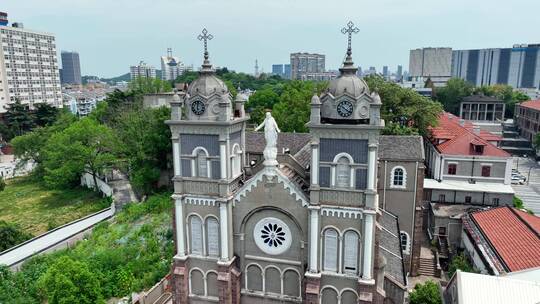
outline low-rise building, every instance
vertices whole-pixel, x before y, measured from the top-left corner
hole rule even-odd
[[[471,213],[463,217],[462,244],[474,267],[484,274],[497,275],[540,267],[540,218],[512,207],[505,206]]]
[[[528,140],[533,141],[535,136],[540,130],[540,100],[532,100],[516,104],[515,109],[515,114],[514,121],[516,125],[521,136]]]
[[[462,119],[481,122],[500,122],[504,120],[505,110],[505,102],[494,97],[482,95],[473,95],[471,96],[464,97],[460,105],[460,116]]]

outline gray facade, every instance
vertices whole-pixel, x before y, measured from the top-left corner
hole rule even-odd
[[[319,54],[305,53],[300,52],[296,53],[290,53],[290,67],[291,79],[301,79],[305,75],[312,74],[321,73],[325,72],[325,55]]]
[[[61,77],[62,81],[62,84],[82,84],[81,75],[79,54],[77,52],[73,52],[61,51],[62,69],[62,73]]]
[[[524,44],[522,45],[515,45],[511,48],[500,48],[469,50],[459,50],[453,51],[452,58],[452,77],[458,77],[479,86],[498,84],[508,84],[515,88],[540,88],[540,45],[536,44]]]

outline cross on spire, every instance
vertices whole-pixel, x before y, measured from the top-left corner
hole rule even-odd
[[[208,58],[207,41],[213,39],[213,35],[209,34],[206,28],[205,27],[202,31],[202,34],[199,34],[197,38],[199,40],[204,42],[204,50],[205,60],[209,59]]]
[[[343,34],[347,34],[348,36],[348,44],[347,55],[351,56],[352,52],[351,42],[352,38],[352,34],[355,34],[359,32],[359,31],[358,27],[355,27],[353,22],[351,21],[350,20],[347,24],[347,27],[342,28],[341,31]]]

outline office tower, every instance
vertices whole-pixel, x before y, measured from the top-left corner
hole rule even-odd
[[[272,73],[273,75],[277,75],[284,78],[284,65],[282,64],[273,64],[272,67]]]
[[[397,81],[401,81],[403,76],[403,72],[402,65],[398,65],[397,68],[396,79]]]
[[[61,54],[62,65],[61,80],[61,84],[82,84],[81,76],[79,55],[77,52],[67,51],[62,51]]]
[[[416,49],[410,51],[409,66],[409,74],[414,79],[425,79],[429,77],[437,87],[445,84],[451,76],[452,56],[452,49],[444,47],[436,48],[429,47],[427,48]]]
[[[383,76],[387,77],[389,75],[388,66],[383,66]]]
[[[325,71],[325,55],[319,54],[302,53],[298,52],[298,53],[290,53],[291,79],[303,79],[307,77],[311,74],[324,73]]]
[[[6,112],[8,105],[18,100],[33,109],[36,103],[46,103],[58,107],[62,107],[62,97],[55,41],[54,34],[40,32],[23,28],[21,23],[15,23],[10,26],[0,26],[0,39],[3,46],[0,50],[0,113]]]
[[[167,56],[161,56],[161,78],[164,80],[175,80],[178,76],[182,75],[185,70],[184,64],[180,60],[179,58],[172,55],[172,49],[168,47],[167,52]]]
[[[144,61],[140,61],[138,65],[136,66],[131,66],[130,68],[130,72],[131,80],[133,80],[140,77],[149,78],[155,78],[156,74],[155,67],[150,65],[147,65]]]
[[[499,48],[468,50],[457,50],[453,52],[452,59],[452,76],[461,78],[477,86],[499,84],[507,84],[515,88],[540,88],[540,44],[517,44],[510,48]]]
[[[284,64],[284,78],[287,79],[291,79],[291,65],[289,64]]]

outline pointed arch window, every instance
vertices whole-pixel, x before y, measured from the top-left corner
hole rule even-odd
[[[343,252],[344,258],[343,272],[345,273],[358,274],[358,264],[359,242],[359,238],[358,234],[354,231],[347,231],[344,235],[344,248]]]
[[[209,176],[208,171],[207,156],[208,156],[204,150],[200,149],[199,149],[196,154],[196,167],[197,177],[207,177]]]
[[[407,232],[404,231],[400,231],[400,240],[401,248],[404,254],[409,254],[410,250],[410,238]]]
[[[338,232],[334,229],[325,229],[324,236],[324,259],[323,270],[328,271],[337,272],[338,250]]]
[[[233,177],[236,177],[241,174],[241,162],[242,152],[239,145],[237,143],[233,146],[231,158],[232,172]]]
[[[193,254],[203,255],[203,243],[202,220],[198,217],[194,215],[190,217],[190,252]]]

